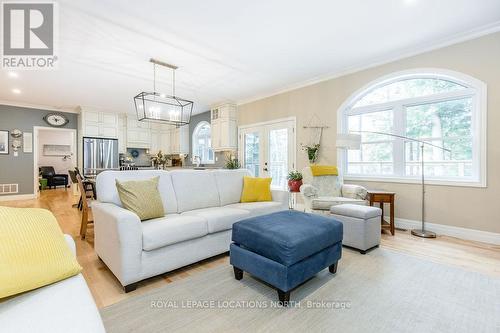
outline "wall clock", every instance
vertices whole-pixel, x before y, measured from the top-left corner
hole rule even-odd
[[[59,127],[66,125],[69,121],[64,115],[57,113],[49,113],[43,118],[50,126]]]

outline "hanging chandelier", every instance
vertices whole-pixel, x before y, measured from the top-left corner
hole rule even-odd
[[[175,96],[175,70],[179,67],[151,58],[150,61],[153,65],[153,92],[142,92],[134,97],[134,102],[138,119],[140,121],[161,122],[177,126],[177,127],[189,124],[193,108],[193,102],[179,97]],[[168,95],[156,92],[156,65],[166,67],[172,70],[172,95]]]

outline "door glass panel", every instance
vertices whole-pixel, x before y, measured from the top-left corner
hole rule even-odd
[[[286,189],[286,179],[288,171],[288,131],[287,127],[282,129],[269,130],[269,175],[272,179],[272,183],[271,185],[273,188]]]
[[[246,169],[250,170],[255,177],[259,177],[259,171],[260,167],[259,162],[259,150],[260,144],[259,135],[258,131],[253,133],[248,133],[244,135],[244,165]]]

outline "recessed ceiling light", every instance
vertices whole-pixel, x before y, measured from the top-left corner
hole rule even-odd
[[[22,92],[20,91],[22,90],[16,88],[12,89],[12,92],[15,94],[19,94]]]
[[[8,76],[12,78],[16,78],[18,77],[18,73],[10,71],[9,73],[8,71]]]

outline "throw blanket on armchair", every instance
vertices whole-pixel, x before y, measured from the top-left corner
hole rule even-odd
[[[338,170],[336,166],[320,165],[311,165],[310,168],[311,168],[311,172],[314,177],[319,176],[333,175],[338,176]]]

